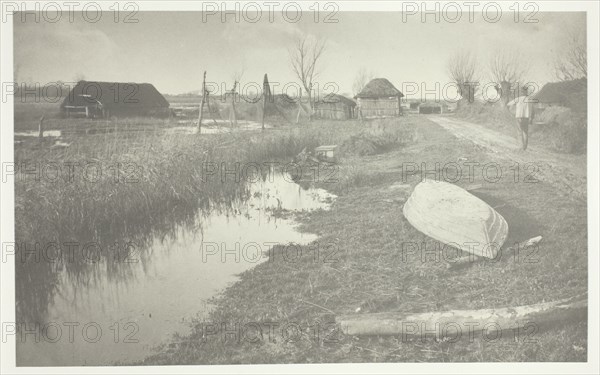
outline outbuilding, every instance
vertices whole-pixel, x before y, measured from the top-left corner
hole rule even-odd
[[[401,98],[405,96],[388,80],[384,78],[375,78],[366,84],[364,88],[356,95],[358,115],[363,118],[384,117],[398,116],[402,115]]]
[[[314,102],[314,116],[317,118],[324,119],[345,120],[354,118],[356,103],[351,99],[339,94],[327,94],[321,99]]]
[[[574,80],[546,83],[539,92],[533,95],[533,97],[538,103],[537,107],[541,109],[551,106],[559,106],[569,108],[576,111],[586,112],[587,108],[587,79],[579,79]]]
[[[65,116],[84,116],[89,118],[117,116],[152,116],[161,117],[169,115],[169,103],[152,84],[144,83],[107,82],[91,81],[79,81],[70,91],[61,104],[61,110]]]

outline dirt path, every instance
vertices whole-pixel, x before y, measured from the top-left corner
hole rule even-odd
[[[531,145],[526,152],[520,151],[516,139],[501,133],[477,124],[454,118],[438,116],[428,116],[430,120],[457,136],[457,137],[467,139],[499,157],[504,159],[511,160],[525,166],[532,163],[537,167],[536,176],[543,180],[557,184],[568,192],[574,193],[578,199],[586,200],[587,192],[587,164],[585,155],[570,155],[553,153]]]

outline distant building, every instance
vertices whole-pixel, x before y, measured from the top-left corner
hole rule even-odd
[[[358,115],[365,118],[374,117],[381,117],[398,116],[402,115],[401,98],[405,96],[397,89],[393,85],[390,81],[384,78],[377,78],[372,80],[356,95]]]
[[[67,117],[74,116],[84,116],[89,118],[117,116],[155,116],[160,117],[169,115],[169,102],[156,89],[152,84],[144,83],[107,82],[89,81],[79,81],[71,90],[61,105],[61,110]]]
[[[321,99],[314,102],[314,114],[315,118],[341,120],[351,119],[355,117],[355,110],[356,104],[353,100],[341,95],[335,94],[327,94]]]
[[[440,102],[424,102],[426,103],[422,103],[418,106],[419,114],[441,114],[447,112],[448,112],[448,106],[446,103]]]
[[[409,102],[409,109],[414,110],[418,110],[419,106],[421,103],[418,101],[413,101]]]

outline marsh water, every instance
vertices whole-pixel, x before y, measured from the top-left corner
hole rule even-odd
[[[285,175],[275,174],[270,178],[249,184],[247,198],[232,203],[228,209],[199,210],[193,220],[193,225],[178,225],[166,236],[161,233],[151,234],[143,250],[129,253],[126,262],[110,265],[102,261],[94,265],[92,277],[63,272],[56,276],[55,292],[47,299],[42,334],[21,333],[17,342],[17,364],[26,366],[47,365],[107,365],[141,360],[156,350],[157,345],[171,341],[174,334],[184,335],[190,331],[193,320],[206,318],[210,308],[209,300],[238,279],[238,274],[268,259],[267,254],[274,244],[306,244],[316,239],[315,235],[298,231],[297,224],[289,215],[275,215],[276,212],[300,210],[327,209],[334,196],[321,189],[301,187]],[[36,306],[21,306],[24,310]]]

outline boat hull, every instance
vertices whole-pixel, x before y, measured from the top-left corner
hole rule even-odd
[[[508,236],[508,225],[503,217],[486,203],[458,186],[440,181],[424,180],[416,186],[403,208],[404,215],[411,225],[426,235],[443,243],[478,256],[494,259]]]

